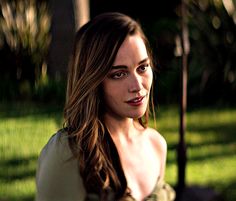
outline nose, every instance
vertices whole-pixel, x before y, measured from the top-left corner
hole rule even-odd
[[[142,80],[141,76],[140,76],[136,74],[137,75],[134,75],[130,76],[128,91],[131,93],[135,93],[139,92],[142,88]]]

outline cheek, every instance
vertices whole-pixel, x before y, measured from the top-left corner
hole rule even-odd
[[[119,88],[118,88],[111,83],[107,82],[104,82],[103,85],[103,99],[104,99],[106,104],[110,104],[111,103],[119,97]]]
[[[119,88],[117,89],[111,88],[113,89],[108,90],[104,90],[104,98],[106,101],[107,102],[115,102],[119,100],[122,94],[120,92]]]
[[[113,89],[107,90],[107,87],[104,91],[104,96],[103,96],[105,111],[110,111],[118,113],[117,112],[117,108],[119,108],[121,103],[121,99],[120,98],[121,96],[118,91]]]

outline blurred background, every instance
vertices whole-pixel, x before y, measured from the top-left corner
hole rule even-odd
[[[183,14],[183,1],[179,0],[166,1],[140,0],[0,0],[1,7],[0,12],[0,201],[27,201],[34,200],[35,190],[35,172],[37,165],[37,158],[43,146],[51,135],[61,128],[63,123],[63,108],[65,97],[67,66],[71,51],[75,32],[80,26],[98,14],[107,11],[118,11],[129,15],[140,22],[151,44],[158,69],[154,85],[154,97],[157,115],[157,130],[166,138],[168,145],[168,153],[166,175],[166,179],[169,183],[177,188],[180,180],[177,148],[181,140],[181,93],[183,49],[183,18],[186,19],[187,38],[190,50],[187,55],[187,106],[185,118],[183,146],[185,150],[183,158],[188,158],[183,170],[184,187],[191,189],[191,196],[185,200],[194,200],[190,197],[196,194],[205,194],[197,200],[205,201],[212,199],[217,200],[232,201],[236,200],[236,94],[236,0],[188,0],[184,2],[185,10]]]

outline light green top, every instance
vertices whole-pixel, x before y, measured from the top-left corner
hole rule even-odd
[[[79,174],[78,165],[78,160],[73,159],[71,150],[70,150],[66,133],[61,131],[60,130],[57,134],[53,135],[45,146],[42,150],[38,162],[38,166],[36,176],[36,188],[37,186],[36,201],[84,201],[86,195],[82,180]],[[170,201],[174,200],[175,193],[171,187],[167,184],[159,180],[155,188],[151,194],[144,199],[146,201]],[[121,199],[123,201],[135,201],[135,199],[130,196]],[[99,201],[99,199],[95,196],[91,195],[91,201]]]

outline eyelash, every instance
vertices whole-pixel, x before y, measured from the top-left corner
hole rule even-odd
[[[141,69],[141,73],[147,72],[146,71],[149,66],[149,64],[145,64],[137,68],[139,69],[139,70],[144,67],[146,69],[142,70]]]
[[[113,79],[120,79],[127,75],[127,72],[121,71],[117,71],[119,72],[112,73],[109,77]],[[147,64],[145,64],[138,67],[138,72],[140,73],[144,73],[148,70],[146,69],[151,65]],[[143,68],[145,69],[142,69]]]
[[[126,75],[127,73],[122,71],[120,72],[121,71],[113,73],[110,75],[110,78],[115,79],[120,79]],[[117,78],[117,76],[118,76],[118,77]]]

